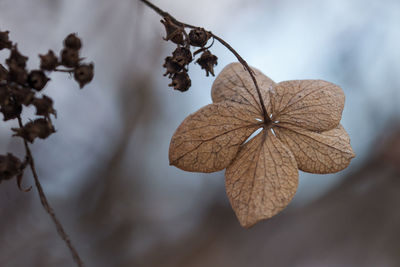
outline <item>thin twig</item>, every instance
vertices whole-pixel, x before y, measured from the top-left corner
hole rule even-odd
[[[183,27],[192,28],[197,28],[197,27],[192,25],[181,22],[176,19],[171,15],[150,2],[146,0],[139,0],[141,1],[156,12],[161,16],[170,18],[173,23],[177,25]]]
[[[232,46],[228,44],[228,43],[218,36],[209,31],[208,31],[211,35],[213,37],[229,50],[233,53],[238,60],[244,67],[251,77],[256,89],[260,102],[262,110],[265,124],[272,122],[267,112],[257,81],[255,77],[254,72],[247,63]],[[171,15],[158,7],[147,0],[138,0],[145,4],[152,9],[162,17],[168,17],[172,22],[178,26],[183,27],[189,28],[193,29],[198,27],[188,24],[179,21]]]
[[[255,77],[254,72],[249,66],[245,60],[232,48],[229,44],[219,37],[213,34],[211,35],[217,40],[235,55],[239,62],[243,65],[250,75],[252,79],[256,89],[261,105],[264,117],[264,122],[267,123],[271,121],[271,120],[267,112],[259,87]]]
[[[74,71],[74,69],[54,69],[54,71],[58,72],[62,72],[73,73]]]
[[[27,141],[23,139],[27,157],[34,179],[36,188],[37,188],[41,203],[46,212],[49,214],[55,225],[59,235],[64,241],[68,247],[76,264],[80,267],[84,267],[84,264],[79,255],[77,251],[74,247],[69,237],[65,231],[61,223],[58,219],[54,211],[47,200],[46,196],[40,183],[36,170],[33,157]],[[19,115],[18,120],[20,129],[23,125],[21,117]]]

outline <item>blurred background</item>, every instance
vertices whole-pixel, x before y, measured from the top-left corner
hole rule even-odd
[[[340,85],[347,96],[342,122],[349,135],[357,156],[345,171],[331,175],[300,174],[300,185],[293,202],[282,213],[247,230],[241,228],[225,194],[224,172],[205,174],[184,172],[168,164],[169,141],[176,128],[187,115],[211,102],[210,90],[214,77],[206,77],[198,65],[191,65],[192,88],[187,92],[181,93],[170,88],[162,66],[165,57],[173,51],[174,46],[162,40],[165,33],[159,16],[136,0],[0,0],[0,30],[9,30],[12,41],[17,42],[21,52],[29,57],[28,66],[31,70],[39,66],[39,55],[51,50],[61,51],[63,37],[72,32],[78,33],[84,44],[82,54],[95,63],[95,79],[82,91],[69,75],[54,73],[44,93],[53,98],[59,116],[55,122],[57,132],[45,141],[37,140],[32,147],[40,178],[49,200],[87,265],[96,267],[171,266],[400,266],[400,260],[400,79],[400,34],[400,2],[396,0],[371,1],[359,0],[305,0],[297,1],[281,0],[215,1],[153,0],[156,4],[184,22],[206,28],[229,42],[247,61],[277,82],[292,79],[324,79]],[[36,190],[26,193],[20,192],[12,179],[0,184],[0,267],[50,266],[74,266],[68,250],[57,234],[54,225],[41,206]],[[0,152],[10,151],[20,156],[24,155],[21,140],[9,137],[15,122],[0,122]],[[225,48],[216,43],[211,50],[219,58],[216,74],[227,64],[236,60]],[[23,186],[33,185],[31,174],[27,171]],[[0,60],[9,56],[1,51]]]

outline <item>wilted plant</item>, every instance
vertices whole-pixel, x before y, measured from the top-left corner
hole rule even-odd
[[[139,0],[160,14],[166,33],[164,40],[174,42],[177,47],[164,61],[163,66],[166,70],[164,75],[171,79],[169,86],[184,93],[192,86],[187,67],[194,61],[206,72],[206,76],[215,75],[214,69],[218,59],[210,50],[216,40],[233,53],[240,63],[228,64],[215,79],[211,92],[213,103],[188,116],[177,129],[171,140],[169,152],[170,164],[187,171],[208,173],[226,169],[226,192],[241,225],[247,228],[264,219],[272,217],[288,205],[297,190],[298,180],[298,170],[314,173],[334,173],[346,168],[354,156],[349,137],[340,123],[345,98],[342,89],[333,83],[320,80],[295,80],[276,83],[256,69],[251,67],[227,42],[204,28],[190,25],[179,21],[147,0]],[[51,217],[61,237],[66,243],[77,265],[84,266],[82,261],[47,200],[42,188],[35,168],[34,159],[28,143],[33,143],[37,138],[46,139],[56,131],[51,118],[57,114],[51,98],[43,94],[39,95],[49,81],[48,74],[54,71],[70,73],[82,88],[93,79],[94,65],[83,63],[80,55],[81,41],[74,33],[66,37],[59,57],[50,49],[47,54],[40,55],[40,69],[28,71],[25,66],[28,58],[20,53],[17,47],[9,38],[8,31],[0,32],[0,50],[7,49],[10,53],[4,64],[0,64],[0,108],[4,121],[17,119],[19,127],[12,129],[14,135],[23,139],[26,154],[23,160],[10,153],[0,156],[0,182],[15,178],[20,189],[27,192],[31,189],[22,189],[21,183],[24,171],[29,166],[32,172],[42,205]],[[23,107],[34,106],[38,117],[23,124],[21,116]]]
[[[8,31],[0,31],[0,50],[4,49],[9,51],[9,56],[5,61],[4,65],[0,63],[0,111],[3,115],[3,121],[13,120],[17,120],[19,128],[11,128],[15,136],[22,138],[25,148],[26,154],[24,159],[20,159],[11,153],[4,155],[0,155],[0,183],[4,180],[9,180],[16,177],[17,183],[20,190],[27,192],[32,188],[22,189],[21,183],[24,171],[29,166],[33,174],[35,185],[38,191],[42,205],[46,211],[51,217],[61,238],[65,241],[74,259],[78,266],[83,266],[83,262],[71,242],[69,238],[48,202],[39,180],[35,165],[33,156],[28,143],[33,143],[37,138],[46,139],[52,134],[56,132],[55,128],[52,122],[52,116],[56,117],[56,111],[53,106],[53,100],[44,94],[38,95],[45,87],[49,81],[48,75],[52,72],[63,72],[71,74],[82,88],[93,79],[94,71],[94,67],[92,63],[88,64],[82,62],[83,58],[80,57],[81,41],[75,34],[71,34],[66,37],[64,41],[64,47],[61,52],[59,57],[50,49],[47,54],[40,55],[40,68],[35,70],[27,71],[26,64],[28,57],[22,55],[15,44],[10,40]],[[23,123],[21,116],[24,107],[35,106],[37,118],[31,119],[27,122]]]
[[[342,89],[333,83],[320,80],[295,80],[276,83],[255,68],[250,68],[244,59],[226,42],[211,32],[179,21],[147,0],[140,0],[162,16],[167,35],[164,39],[175,43],[177,47],[171,56],[167,57],[163,66],[167,69],[165,74],[172,78],[171,86],[182,92],[188,90],[191,84],[187,69],[195,54],[203,53],[196,62],[209,74],[215,75],[213,67],[217,64],[217,57],[209,51],[213,44],[206,46],[210,39],[218,41],[232,52],[240,63],[233,63],[225,67],[214,81],[211,92],[213,103],[188,116],[177,129],[172,138],[169,151],[170,164],[187,171],[208,173],[226,169],[226,189],[228,197],[241,225],[247,228],[264,219],[270,218],[287,206],[295,194],[298,184],[298,169],[306,172],[323,174],[337,172],[346,168],[355,155],[350,145],[349,136],[340,124],[345,98]],[[192,56],[190,47],[200,47]],[[252,137],[257,129],[263,129],[256,135]],[[191,29],[188,34],[185,29]]]

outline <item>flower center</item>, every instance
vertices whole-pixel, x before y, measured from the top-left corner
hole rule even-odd
[[[263,125],[262,127],[266,130],[270,129],[274,126],[274,122],[270,119],[271,120],[264,120]]]

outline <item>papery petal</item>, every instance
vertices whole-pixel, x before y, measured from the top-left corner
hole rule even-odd
[[[231,63],[224,68],[216,78],[213,84],[211,92],[213,102],[219,102],[228,100],[249,106],[249,109],[261,119],[263,116],[262,109],[257,91],[249,73],[244,68],[242,64],[238,63]],[[251,67],[254,72],[262,97],[268,113],[271,114],[270,104],[269,91],[275,83],[256,68]]]
[[[344,106],[345,98],[343,91],[339,86],[329,82],[321,80],[293,80],[278,83],[273,89],[271,94],[272,100],[272,120],[277,121],[290,123],[300,127],[315,131],[323,131],[335,128],[340,122]]]
[[[279,126],[274,128],[276,135],[292,152],[296,159],[299,169],[306,172],[323,174],[330,173],[334,173],[342,170],[346,168],[355,156],[350,144],[350,139],[344,128],[340,125],[333,129],[319,133],[310,131],[293,125],[280,123]]]
[[[216,103],[205,106],[185,119],[177,129],[171,140],[169,152],[169,156],[170,164],[175,166],[183,170],[197,172],[213,172],[221,170],[228,166],[237,153],[241,144],[258,128],[260,128],[259,123],[251,114],[248,110],[248,106],[228,101]]]
[[[261,220],[272,217],[286,207],[292,199],[297,189],[298,183],[298,171],[296,161],[290,150],[269,131],[267,135],[264,130],[244,145],[240,150],[238,155],[226,170],[226,190],[231,204],[242,226],[247,228],[252,226]]]

